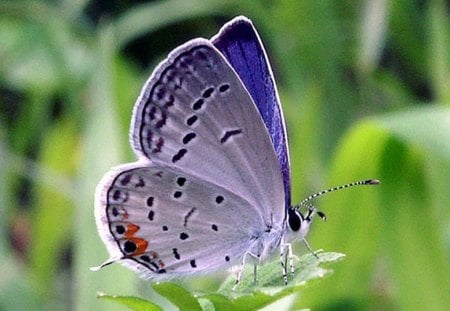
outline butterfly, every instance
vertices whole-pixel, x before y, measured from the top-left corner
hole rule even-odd
[[[283,277],[287,283],[287,257],[292,258],[289,241],[305,238],[314,214],[326,217],[306,202],[328,191],[361,184],[375,184],[374,180],[362,181],[323,191],[309,197],[296,206],[291,206],[290,164],[285,123],[271,67],[259,36],[250,20],[240,15],[224,25],[217,35],[209,40],[200,38],[194,39],[176,48],[159,64],[145,84],[134,107],[129,138],[138,161],[115,167],[103,177],[96,190],[95,218],[99,233],[111,257],[97,269],[114,262],[119,262],[147,279],[159,280],[215,271],[240,264],[237,282],[241,277],[246,261],[261,262],[278,250],[280,254]]]

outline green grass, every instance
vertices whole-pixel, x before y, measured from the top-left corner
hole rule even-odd
[[[244,305],[260,308],[273,303],[294,309],[410,309],[445,310],[450,303],[450,192],[450,15],[445,1],[300,1],[216,1],[184,0],[154,1],[137,5],[127,1],[114,7],[88,1],[3,1],[0,5],[0,246],[0,309],[17,310],[25,309],[124,310],[123,306],[106,300],[120,301],[131,308],[143,298],[152,302],[148,309],[167,308],[171,302],[183,309],[172,293],[177,292],[197,309],[239,308]],[[94,273],[88,269],[102,262],[108,255],[97,234],[93,213],[94,188],[101,177],[111,166],[135,160],[128,142],[128,129],[133,105],[142,85],[156,64],[174,47],[193,37],[211,37],[225,21],[242,14],[252,19],[259,31],[273,65],[288,126],[294,203],[318,190],[360,179],[377,178],[383,182],[378,186],[338,192],[319,199],[314,203],[329,216],[327,223],[315,222],[307,239],[314,249],[346,254],[346,258],[325,268],[335,272],[324,278],[293,282],[292,287],[276,286],[279,296],[248,286],[243,297],[229,297],[218,292],[220,285],[229,282],[217,276],[158,285],[138,280],[136,275],[119,265],[113,265]],[[308,251],[295,244],[294,251],[299,257]]]

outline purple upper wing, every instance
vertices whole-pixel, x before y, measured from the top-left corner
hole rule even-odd
[[[218,34],[212,38],[213,44],[218,48],[235,70],[243,82],[254,101],[259,111],[270,134],[277,157],[280,165],[284,186],[286,203],[286,207],[290,207],[290,170],[289,157],[285,125],[281,107],[275,83],[270,65],[262,43],[251,21],[244,17],[237,17],[224,25]]]

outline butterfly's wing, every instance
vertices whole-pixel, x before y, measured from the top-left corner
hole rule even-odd
[[[195,39],[177,48],[169,55],[167,60],[161,63],[147,82],[134,109],[131,127],[131,139],[133,147],[139,157],[149,159],[153,164],[172,167],[228,189],[246,199],[266,217],[276,211],[280,202],[280,174],[275,153],[268,133],[252,99],[232,68],[210,41],[202,39]]]
[[[169,167],[148,165],[144,167],[141,163],[133,163],[117,167],[105,176],[101,188],[98,188],[99,205],[97,218],[103,228],[102,234],[112,258],[117,259],[128,258],[121,262],[146,278],[167,278],[200,272],[206,272],[235,263],[240,259],[253,242],[250,228],[261,222],[249,202],[226,189]]]
[[[140,160],[136,163],[118,167],[105,176],[97,190],[96,218],[99,231],[113,259],[119,259],[147,277],[156,276],[155,272],[166,272],[158,275],[180,275],[196,271],[200,272],[226,265],[228,256],[231,262],[248,250],[248,244],[267,230],[275,227],[280,233],[284,218],[284,189],[277,158],[268,132],[254,102],[231,66],[209,40],[195,39],[175,49],[158,67],[146,83],[135,106],[130,133],[132,145]],[[176,179],[185,177],[189,190],[178,189]],[[213,223],[220,229],[220,236],[214,237]],[[215,200],[226,202],[223,206],[216,206]],[[148,200],[153,200],[159,205],[149,206]],[[175,247],[183,261],[177,261]],[[154,211],[154,221],[150,220],[150,211]],[[171,231],[164,232],[163,225],[168,226]],[[181,257],[181,245],[186,246]],[[140,184],[145,184],[145,190],[140,189]],[[188,217],[187,228],[184,222]],[[194,259],[196,268],[191,264]]]
[[[270,134],[279,163],[282,174],[285,192],[285,198],[286,206],[290,208],[290,168],[286,129],[281,106],[275,82],[269,61],[261,40],[251,21],[244,17],[240,16],[227,23],[216,36],[212,38],[212,42],[221,52],[237,73],[250,94],[258,109]]]

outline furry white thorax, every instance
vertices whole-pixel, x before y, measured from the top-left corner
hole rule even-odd
[[[287,224],[285,230],[284,239],[286,244],[287,243],[291,243],[292,241],[299,240],[303,240],[306,236],[309,231],[312,220],[312,218],[304,218],[303,214],[298,213],[300,214],[300,226],[299,230],[295,231]]]

